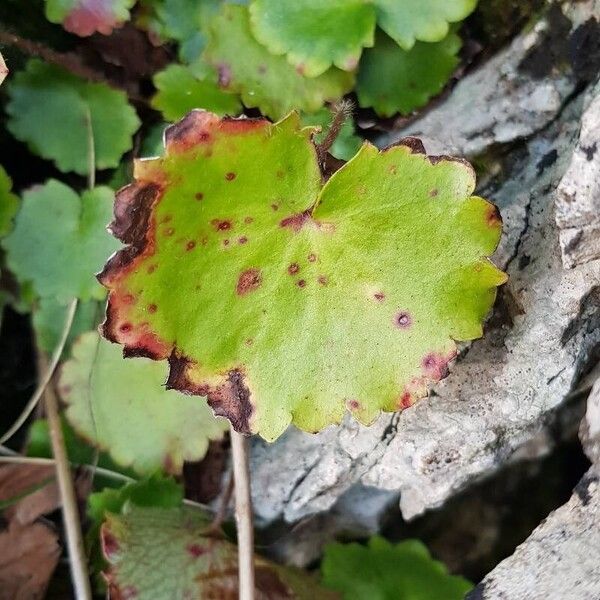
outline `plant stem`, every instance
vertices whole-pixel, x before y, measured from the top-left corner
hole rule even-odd
[[[254,570],[254,562],[253,515],[250,488],[250,478],[248,448],[247,438],[230,427],[230,434],[232,449],[233,467],[235,486],[235,511],[237,528],[239,575],[239,600],[254,600],[255,593]]]
[[[0,29],[0,44],[15,47],[25,54],[43,59],[45,62],[59,66],[78,76],[93,82],[103,82],[112,85],[102,74],[85,66],[77,55],[58,52],[40,43],[19,36],[13,33]]]
[[[47,386],[44,392],[45,409],[48,422],[51,445],[55,463],[57,480],[61,498],[63,521],[65,529],[70,566],[72,580],[77,600],[91,600],[92,596],[90,582],[87,567],[87,560],[81,530],[77,501],[64,441],[59,413],[58,400],[51,386]],[[42,369],[46,371],[45,358],[40,351],[38,360]]]

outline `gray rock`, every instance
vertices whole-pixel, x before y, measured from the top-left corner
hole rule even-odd
[[[600,86],[597,87],[598,94],[593,95],[589,106],[582,117],[580,137],[569,167],[558,188],[556,200],[556,222],[559,229],[559,236],[564,267],[569,268],[600,257]]]
[[[574,88],[574,77],[553,69],[541,79],[522,71],[522,62],[536,43],[542,44],[545,24],[516,40],[508,49],[458,85],[448,100],[401,134],[417,132],[416,125],[435,147],[466,153],[480,152],[491,145],[539,132],[509,154],[510,163],[495,186],[481,192],[499,205],[506,228],[494,261],[507,270],[511,278],[502,291],[484,338],[464,347],[449,377],[434,388],[432,396],[400,414],[382,414],[371,427],[363,427],[348,417],[339,427],[331,427],[314,436],[291,428],[273,445],[255,439],[251,458],[255,509],[263,525],[282,518],[291,523],[330,509],[358,485],[400,496],[402,515],[409,519],[439,505],[470,483],[495,471],[507,462],[549,450],[543,427],[567,398],[600,342],[600,305],[597,294],[600,287],[600,261],[581,253],[570,269],[564,269],[559,238],[565,229],[558,229],[554,212],[558,186],[565,190],[582,144],[593,142],[594,126],[579,127],[584,106],[581,98],[566,100]],[[565,10],[573,21],[570,31],[600,9],[600,1],[571,3]],[[346,501],[344,507],[357,521],[378,518],[363,499],[358,504]],[[590,194],[577,193],[568,212],[572,216],[588,210]],[[569,218],[567,229],[578,229],[577,221]],[[585,115],[596,108],[590,102]]]
[[[600,466],[592,467],[576,487],[573,495],[567,504],[550,514],[525,542],[518,547],[513,555],[503,561],[467,596],[466,600],[595,600],[600,598]]]

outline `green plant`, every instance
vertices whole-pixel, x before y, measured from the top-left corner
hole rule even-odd
[[[109,489],[89,496],[89,544],[97,574],[105,569],[112,594],[124,596],[135,587],[146,598],[166,598],[172,589],[187,589],[195,579],[203,593],[252,595],[254,589],[278,597],[338,597],[305,574],[254,557],[244,434],[255,433],[274,441],[290,423],[311,432],[340,421],[347,412],[366,426],[382,411],[406,410],[447,373],[460,341],[476,339],[504,276],[488,259],[500,237],[501,221],[494,206],[474,195],[474,170],[463,160],[428,156],[419,141],[411,138],[381,151],[367,141],[342,97],[355,90],[359,105],[385,117],[413,112],[442,90],[458,64],[461,41],[457,24],[475,8],[474,0],[426,0],[419,7],[385,0],[317,2],[142,0],[46,0],[47,19],[80,36],[127,33],[123,23],[164,50],[176,42],[178,62],[149,66],[156,90],[148,92],[144,76],[122,84],[110,78],[113,62],[89,67],[72,36],[63,41],[67,51],[38,47],[15,36],[1,37],[36,57],[21,62],[5,87],[7,129],[44,167],[18,178],[19,199],[5,170],[0,168],[0,232],[3,270],[11,281],[0,297],[19,311],[30,312],[41,373],[38,389],[2,441],[11,438],[53,382],[65,405],[62,427],[50,399],[48,421],[37,419],[30,429],[29,453],[36,457],[56,456],[68,476],[67,460],[91,469],[96,462]],[[231,422],[240,554],[205,508],[182,506],[183,485],[163,474],[181,477],[183,462],[202,459],[211,441],[222,438],[227,422],[213,415],[208,406]],[[390,573],[389,562],[414,560],[422,566],[422,578],[398,574],[416,599],[434,580],[457,591],[468,584],[449,577],[415,542],[394,547],[376,537],[367,547],[329,548],[323,565],[324,583],[345,595],[343,566],[356,572],[376,562],[385,565],[380,587],[370,588],[372,574],[361,575],[367,597],[387,597],[400,583]],[[110,290],[102,334],[125,347],[110,344],[95,333]],[[110,236],[105,230],[113,205],[113,190],[123,187],[117,194]],[[152,546],[149,565],[140,567],[139,553]],[[82,563],[77,592],[86,597]],[[98,279],[94,275],[113,254]]]

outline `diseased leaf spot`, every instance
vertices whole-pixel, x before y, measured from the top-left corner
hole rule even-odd
[[[164,235],[168,237],[172,236],[174,234],[175,230],[175,229],[171,227],[164,230]]]
[[[436,188],[434,188],[429,192],[429,196],[433,198],[434,197],[438,196],[439,192],[440,191]]]
[[[228,239],[224,239],[222,243],[223,243],[223,246],[229,246],[230,242],[230,240]]]
[[[252,346],[254,342],[253,338],[247,338],[245,341],[246,346]]]
[[[288,266],[288,272],[290,275],[294,275],[299,272],[300,268],[298,264],[297,263],[293,263]]]
[[[276,177],[279,179],[282,179],[285,175],[283,171],[282,170],[278,170],[276,173]]]
[[[403,311],[396,314],[394,320],[395,324],[401,329],[405,329],[410,327],[412,323],[412,319],[409,313],[405,311]]]
[[[312,253],[308,255],[308,261],[312,263],[314,263],[317,259],[316,255],[313,253]]]
[[[388,172],[393,175],[397,174],[397,169],[396,165],[389,165],[388,168]]]
[[[246,216],[244,219],[244,223],[247,224],[249,224],[253,222],[253,217],[249,216]]]
[[[239,244],[243,244],[247,243],[248,239],[246,236],[243,236],[239,238],[238,241]]]
[[[227,174],[226,172],[225,178],[227,181],[231,181],[235,179],[236,178],[236,174],[233,172],[228,172]]]
[[[186,250],[189,251],[190,251],[195,248],[196,244],[197,243],[193,240],[191,240],[187,242],[186,246]]]
[[[147,308],[148,312],[151,313],[156,313],[157,309],[157,305],[155,304],[149,304]]]
[[[207,548],[199,544],[193,543],[188,545],[186,549],[187,551],[192,557],[197,558],[208,552]]]
[[[355,411],[360,409],[361,405],[359,401],[354,399],[349,399],[346,403],[347,408],[351,411]]]
[[[135,297],[131,294],[125,294],[122,298],[124,304],[130,304],[130,305],[135,303]]]
[[[120,549],[120,545],[115,536],[111,533],[109,533],[106,529],[102,529],[102,546],[103,552],[107,559],[110,560],[118,553]]]
[[[201,192],[197,192],[195,195],[195,199],[198,201],[202,201],[204,197],[204,194]]]
[[[271,204],[271,208],[273,211],[277,211],[279,208],[279,204],[277,203],[273,203]]]
[[[161,219],[160,223],[163,224],[169,223],[172,219],[172,215],[166,215]]]
[[[500,214],[498,209],[494,204],[490,204],[486,212],[486,222],[489,227],[498,227],[501,223],[501,219]]]
[[[328,278],[324,275],[319,275],[317,279],[318,283],[323,286],[326,286],[328,283]]]
[[[297,283],[298,287],[303,288],[306,286],[306,281],[303,279],[299,279]]]
[[[438,353],[428,353],[423,359],[421,365],[426,375],[435,381],[439,381],[448,375],[448,363],[449,359]]]
[[[232,228],[232,224],[230,220],[212,219],[211,223],[216,231],[224,231],[228,230]]]
[[[399,399],[398,404],[398,408],[401,409],[405,409],[410,407],[413,403],[413,398],[411,393],[407,391],[403,392]]]
[[[152,274],[156,270],[157,266],[156,264],[152,264],[148,266],[147,271],[148,274]]]
[[[262,275],[259,269],[255,268],[251,268],[242,272],[239,276],[236,288],[237,295],[244,295],[257,289],[262,284]]]
[[[305,211],[285,218],[280,221],[280,227],[284,228],[288,227],[295,232],[299,232],[303,226],[307,221],[311,219],[310,210]]]
[[[127,333],[132,331],[133,327],[131,323],[127,322],[120,325],[119,330],[123,333]]]
[[[374,293],[373,296],[374,299],[379,302],[383,302],[385,299],[385,295],[383,292],[379,291]]]

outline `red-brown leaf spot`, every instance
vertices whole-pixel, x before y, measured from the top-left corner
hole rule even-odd
[[[196,246],[196,242],[193,240],[191,240],[187,242],[186,246],[186,250],[189,251],[193,250]]]
[[[490,204],[486,212],[486,222],[489,227],[496,227],[501,226],[501,217],[498,209],[494,204]]]
[[[351,411],[355,411],[360,409],[361,405],[359,401],[355,399],[351,399],[346,401],[346,407]]]
[[[394,318],[394,322],[398,328],[405,329],[409,328],[412,323],[412,319],[409,313],[405,311],[400,311],[402,312],[397,313]]]
[[[236,178],[236,174],[233,172],[228,172],[227,174],[226,172],[225,178],[227,181],[231,181],[235,179]]]
[[[298,287],[303,288],[306,286],[306,281],[303,279],[301,279],[297,281],[297,283]]]
[[[232,224],[231,221],[227,220],[219,219],[214,219],[210,222],[216,231],[224,231],[228,230],[232,228]]]
[[[243,244],[247,243],[248,239],[246,236],[240,236],[242,237],[238,238],[238,243],[243,245]]]
[[[151,313],[156,313],[157,309],[157,305],[155,304],[149,304],[147,308],[148,312]]]
[[[326,286],[328,283],[328,278],[324,275],[319,275],[317,279],[318,283],[323,286]]]
[[[262,276],[260,270],[256,268],[251,268],[240,273],[236,287],[236,293],[239,295],[244,295],[257,289],[262,284]]]
[[[196,543],[191,543],[186,548],[187,551],[192,557],[197,558],[208,552],[207,548],[201,545]]]
[[[198,201],[202,201],[204,197],[204,194],[201,192],[197,192],[195,195],[195,199]]]
[[[317,256],[313,253],[312,253],[308,255],[308,261],[312,263],[313,263],[317,260]]]
[[[379,291],[380,292],[376,292],[373,294],[373,298],[378,302],[383,302],[385,299],[385,295],[383,292]]]
[[[298,263],[293,263],[289,265],[287,270],[290,275],[294,275],[298,273],[300,269]]]

